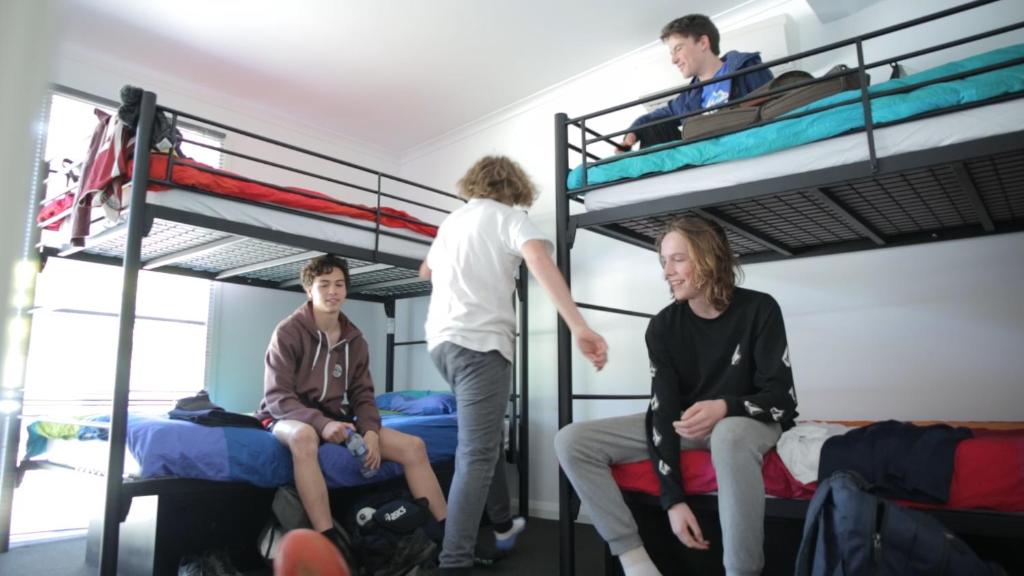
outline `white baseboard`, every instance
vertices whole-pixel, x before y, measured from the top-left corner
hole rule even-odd
[[[528,509],[530,517],[557,521],[559,518],[559,506],[557,502],[531,500]],[[577,518],[576,523],[593,524],[586,510],[581,510]],[[513,497],[511,506],[513,510],[518,510],[518,500]]]

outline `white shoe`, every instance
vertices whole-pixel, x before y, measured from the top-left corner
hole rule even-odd
[[[503,532],[495,531],[495,535],[496,545],[498,549],[506,552],[510,550],[514,547],[518,535],[525,529],[526,521],[523,517],[517,516],[512,519],[512,526],[507,531]]]

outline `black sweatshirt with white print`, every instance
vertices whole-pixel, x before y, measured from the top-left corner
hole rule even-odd
[[[727,416],[744,416],[767,422],[779,422],[784,430],[793,426],[797,403],[783,318],[777,302],[768,294],[736,287],[729,307],[717,318],[705,319],[694,314],[687,302],[676,302],[667,307],[650,321],[646,334],[652,377],[652,395],[645,426],[649,453],[661,486],[661,504],[665,510],[685,499],[680,469],[680,440],[672,425],[696,401],[722,399],[727,403]]]

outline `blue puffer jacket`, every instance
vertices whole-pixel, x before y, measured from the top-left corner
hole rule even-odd
[[[662,118],[691,113],[701,109],[701,89],[694,89],[683,92],[665,106],[661,107],[639,117],[632,123],[631,128]],[[770,81],[774,77],[769,69],[765,68],[751,73],[732,78],[730,94],[730,100],[740,98]],[[731,51],[725,54],[722,59],[730,70],[737,71],[763,63],[759,53],[751,53]],[[699,82],[699,78],[693,77],[691,85]],[[681,123],[677,120],[674,125],[678,126]]]

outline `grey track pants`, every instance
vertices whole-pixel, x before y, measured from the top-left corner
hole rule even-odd
[[[761,467],[764,453],[774,446],[781,432],[780,425],[764,423],[745,417],[728,417],[716,424],[709,439],[695,440],[681,438],[681,449],[710,449],[718,483],[719,516],[723,534],[724,564],[728,574],[759,574],[763,566],[764,508],[765,493]],[[563,469],[590,513],[596,528],[609,545],[611,552],[618,555],[642,545],[635,522],[611,474],[610,465],[637,461],[649,458],[645,437],[645,414],[634,415],[572,423],[558,432],[555,438],[556,453]]]
[[[448,513],[440,562],[442,567],[469,567],[473,565],[473,553],[480,521],[485,507],[492,522],[499,523],[510,519],[508,487],[501,455],[503,443],[503,424],[510,393],[511,364],[498,351],[478,352],[445,341],[430,352],[432,360],[455,394],[458,420],[458,444],[455,460],[455,471],[448,497]]]

